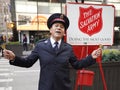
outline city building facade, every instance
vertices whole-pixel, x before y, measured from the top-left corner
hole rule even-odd
[[[22,37],[25,33],[30,40],[30,36],[34,36],[36,40],[44,38],[48,36],[49,36],[49,31],[46,25],[47,19],[52,13],[65,13],[65,6],[67,2],[79,2],[84,1],[84,3],[101,4],[107,4],[114,5],[115,7],[115,26],[114,28],[115,32],[114,43],[115,45],[119,45],[120,43],[120,1],[118,0],[10,0],[9,2],[11,7],[10,12],[13,14],[9,15],[11,19],[9,22],[13,22],[16,23],[16,28],[18,32],[19,37],[19,41],[22,42]],[[6,31],[6,25],[4,24],[5,25],[0,25],[0,28],[1,32],[5,32],[4,31],[8,33],[8,28]],[[5,16],[8,16],[4,13],[3,13],[0,18],[1,19],[0,21],[3,21],[3,24],[5,21]],[[1,3],[4,3],[5,1],[4,2],[1,0],[0,4]],[[0,7],[1,8],[4,8],[2,7],[4,6]],[[29,39],[28,42],[29,44]],[[2,10],[4,9],[0,9]]]

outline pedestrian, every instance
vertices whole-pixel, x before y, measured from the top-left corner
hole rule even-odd
[[[77,60],[77,59],[73,52],[72,47],[72,46],[67,43],[63,41],[63,37],[65,34],[65,32],[69,26],[69,21],[68,17],[63,14],[58,13],[54,13],[56,14],[53,14],[48,18],[47,25],[50,30],[50,38],[41,40],[39,41],[30,55],[24,58],[17,56],[11,51],[9,50],[4,50],[4,54],[5,58],[9,59],[10,64],[13,65],[23,67],[31,67],[39,58],[40,64],[40,69],[41,67],[40,75],[39,86],[38,90],[71,90],[72,87],[71,84],[69,76],[70,72],[69,63],[76,69],[79,70],[86,67],[91,65],[95,63],[97,58],[100,56],[101,52],[101,48],[99,48],[95,50],[89,55],[85,58],[80,60]],[[56,47],[57,45],[57,49]],[[55,42],[57,43],[54,43]],[[58,51],[55,51],[56,50]]]
[[[1,35],[0,38],[0,52],[2,53],[1,57],[3,57],[3,52],[4,44],[3,35]]]
[[[30,43],[31,51],[34,47],[34,37],[35,36],[31,35],[30,39]]]
[[[24,51],[28,51],[27,39],[26,34],[23,34],[23,47]]]

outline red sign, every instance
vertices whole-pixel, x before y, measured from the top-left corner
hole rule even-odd
[[[102,8],[95,8],[91,6],[87,8],[79,7],[79,14],[80,12],[78,23],[79,30],[86,34],[89,34],[87,35],[91,36],[99,32],[101,31],[99,30],[101,30],[103,26],[102,15]]]

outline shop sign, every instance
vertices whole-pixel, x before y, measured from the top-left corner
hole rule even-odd
[[[17,30],[21,30],[19,31],[24,30],[30,31],[30,30],[34,31],[38,30],[47,31],[48,29],[47,24],[47,20],[50,15],[46,14],[41,14],[35,15],[37,14],[31,14],[17,13],[16,17],[17,15]]]

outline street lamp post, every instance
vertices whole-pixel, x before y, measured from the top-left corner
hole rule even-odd
[[[6,43],[8,43],[8,24],[7,19],[7,15],[5,15],[5,28],[6,26],[5,30],[6,36],[5,34],[6,38],[4,39],[6,39]]]

